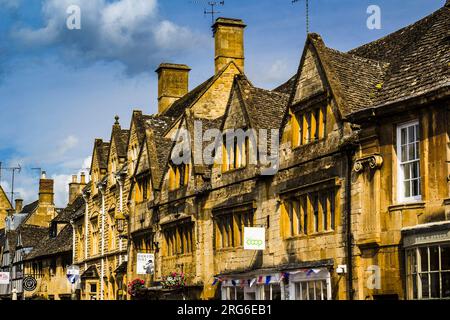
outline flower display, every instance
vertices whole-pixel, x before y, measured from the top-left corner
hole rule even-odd
[[[181,288],[185,286],[186,284],[186,278],[184,273],[182,273],[172,272],[169,276],[163,277],[162,286],[167,289]]]
[[[135,279],[128,284],[128,292],[132,297],[136,297],[138,294],[139,290],[144,288],[145,286],[145,281],[141,279]]]

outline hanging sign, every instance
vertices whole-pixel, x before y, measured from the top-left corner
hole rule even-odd
[[[155,261],[154,254],[146,253],[138,253],[137,256],[137,274],[140,275],[150,274],[154,274],[154,263]]]
[[[0,272],[0,284],[9,284],[10,282],[10,273],[8,272]]]
[[[32,276],[27,276],[23,278],[23,289],[26,291],[33,291],[35,290],[37,286],[37,282],[35,278]]]
[[[265,248],[265,229],[263,228],[245,227],[244,230],[244,249],[247,250],[264,250]]]
[[[67,271],[66,274],[68,279],[71,284],[75,284],[79,278],[80,273],[80,269],[79,266],[73,265],[67,267]]]

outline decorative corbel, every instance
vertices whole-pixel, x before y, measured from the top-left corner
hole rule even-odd
[[[372,170],[377,170],[381,168],[383,163],[383,159],[381,155],[377,154],[373,154],[368,156],[367,156],[357,159],[354,164],[353,170],[357,173],[359,173],[363,171],[365,167],[367,167]]]

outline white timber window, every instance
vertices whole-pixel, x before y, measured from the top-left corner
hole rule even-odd
[[[419,125],[418,121],[408,122],[397,127],[397,146],[398,168],[398,181],[397,185],[399,202],[408,202],[421,200],[421,184],[420,161],[420,140]]]
[[[407,291],[407,299],[450,299],[450,243],[445,243],[440,245],[421,246],[416,248],[411,248],[406,251],[406,269]]]

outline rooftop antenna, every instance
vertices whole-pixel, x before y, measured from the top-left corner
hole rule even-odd
[[[204,14],[205,16],[209,14],[211,15],[212,21],[212,25],[214,25],[215,19],[215,14],[217,14],[221,12],[219,11],[215,11],[214,7],[220,5],[222,5],[222,7],[225,3],[225,1],[208,1],[208,5],[211,7],[211,11],[207,11],[207,9],[204,9]]]
[[[17,167],[2,167],[0,162],[0,183],[1,181],[1,171],[3,170],[7,170],[11,171],[11,192],[8,193],[11,195],[11,199],[10,200],[12,205],[14,202],[14,193],[15,195],[14,188],[15,176],[16,170],[19,174],[21,171],[21,167],[18,163]]]
[[[309,0],[305,0],[306,10],[306,33],[309,34]],[[294,4],[300,1],[301,0],[292,0],[292,4]]]

